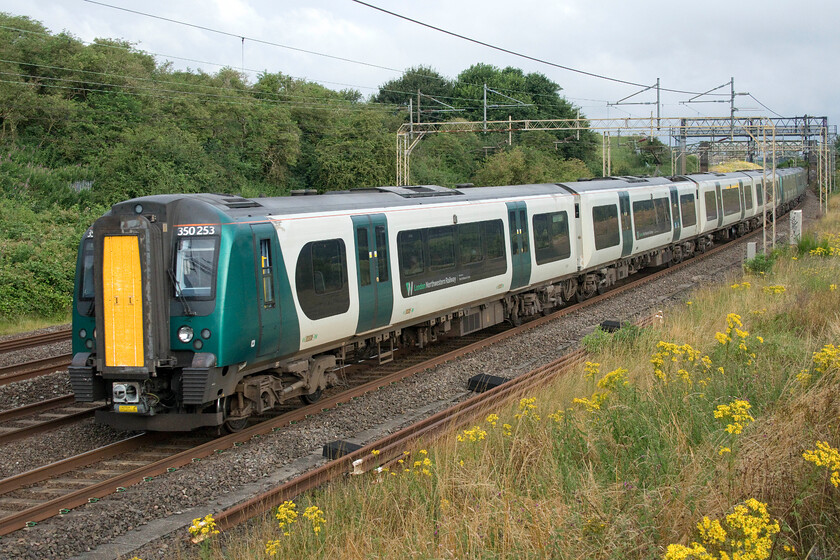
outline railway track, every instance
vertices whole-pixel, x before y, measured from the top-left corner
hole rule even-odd
[[[96,410],[104,408],[104,404],[95,404],[81,403],[76,405],[73,395],[65,395],[59,397],[9,410],[0,413],[0,445],[9,443],[39,434],[48,432],[63,426],[74,423],[93,416]]]
[[[59,371],[66,370],[71,362],[72,354],[64,354],[59,356],[55,356],[3,367],[0,367],[0,386],[23,380],[50,374]]]
[[[28,335],[10,339],[0,342],[0,353],[29,348],[70,340],[71,336],[71,328],[67,327],[57,331],[35,335]]]
[[[431,357],[421,355],[414,364],[392,363],[375,366],[361,376],[368,381],[331,396],[327,394],[317,403],[288,411],[250,426],[239,432],[179,449],[183,441],[174,441],[172,435],[144,434],[133,440],[122,442],[0,481],[0,535],[4,535],[121,490],[129,486],[182,467],[218,452],[237,447],[246,442],[350,401],[355,398],[425,370],[455,359],[599,302],[698,262],[728,247],[728,243],[710,250],[704,254],[617,287],[606,293],[516,327],[501,329],[491,336],[472,341],[464,336],[459,347]],[[355,460],[370,454],[362,450],[330,463],[281,487],[277,494],[260,496],[236,508],[223,512],[217,518],[221,528],[228,528],[269,508],[271,504],[324,482],[331,476],[347,473]],[[444,425],[452,427],[451,409],[444,416],[436,415],[421,423],[424,427],[415,428],[410,437],[427,437]],[[386,461],[397,448],[400,454],[406,447],[405,440],[394,439],[369,445],[364,450],[375,447],[380,450],[379,461]],[[506,396],[518,386],[522,392],[532,386],[519,384],[537,375],[532,372],[503,385]],[[106,474],[117,465],[132,466],[136,468],[113,473],[105,479],[96,479],[93,474],[70,477],[64,476],[67,472]],[[557,360],[556,367],[570,367],[583,356],[575,353]],[[475,396],[455,408],[465,406],[464,418],[478,406]],[[23,486],[37,483],[35,492],[22,498]],[[364,470],[371,466],[363,460],[356,468]],[[363,368],[363,363],[348,367]],[[426,353],[433,346],[415,354]],[[546,365],[536,371],[546,370]],[[127,455],[127,459],[115,455]]]

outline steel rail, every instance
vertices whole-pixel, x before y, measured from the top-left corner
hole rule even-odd
[[[43,401],[42,401],[12,409],[0,411],[0,423],[10,421],[19,418],[36,414],[48,410],[72,404],[75,400],[74,395],[70,394]]]
[[[71,413],[58,418],[54,418],[24,427],[5,432],[0,432],[0,444],[6,444],[52,430],[93,416],[95,411],[106,408],[106,404],[84,410]]]
[[[247,501],[214,515],[219,530],[226,530],[267,511],[285,501],[352,471],[363,472],[369,469],[371,462],[385,464],[398,458],[406,449],[408,443],[424,436],[433,436],[443,431],[449,431],[467,423],[477,416],[487,411],[490,403],[505,400],[524,393],[537,385],[546,383],[549,379],[566,371],[573,365],[582,361],[585,354],[581,348],[552,362],[515,378],[491,390],[473,397],[435,415],[339,458]],[[738,243],[725,243],[681,262],[635,280],[584,301],[476,343],[476,349],[491,344],[554,320],[562,316],[595,304],[704,260],[724,250],[737,247]],[[639,326],[650,324],[661,315],[655,314],[636,322]],[[742,241],[761,232],[758,230],[731,241]],[[380,452],[374,457],[370,452],[375,448]]]
[[[363,384],[348,391],[281,415],[232,434],[200,445],[107,480],[0,519],[0,536],[11,533],[29,524],[48,519],[60,511],[69,510],[113,493],[118,490],[206,457],[226,447],[236,447],[249,440],[302,420],[309,416],[338,406],[366,393],[371,392],[405,378],[517,335],[565,315],[595,304],[707,258],[733,245],[727,243],[650,275],[642,277],[582,302],[436,357]],[[379,442],[313,470],[314,475],[305,475],[307,481],[304,486],[299,483],[297,493],[319,486],[334,476],[347,473],[352,461],[363,456]],[[241,505],[221,513],[218,521],[220,528],[228,528],[240,522],[246,513],[255,515],[274,506],[261,507],[255,504],[270,498],[264,495],[245,502],[251,506]],[[497,390],[511,391],[522,384],[521,391],[529,388],[523,383],[532,376],[528,372],[501,386]],[[479,410],[471,405],[478,403],[468,399],[470,410]],[[566,355],[551,363],[572,359]],[[298,478],[280,487],[296,484]],[[757,231],[739,239],[757,235]],[[533,371],[541,371],[549,366],[543,366]],[[522,378],[518,383],[508,384]],[[451,420],[445,424],[451,426]]]
[[[57,331],[35,335],[30,335],[9,339],[4,341],[0,341],[0,353],[10,352],[10,351],[40,346],[70,340],[71,336],[71,328],[68,327]]]
[[[70,364],[72,356],[71,354],[63,354],[65,355],[56,356],[3,367],[0,367],[0,385],[5,385],[14,382],[37,377],[53,373],[56,371],[66,370]]]
[[[156,434],[142,433],[131,437],[69,458],[0,480],[0,495],[6,494],[22,487],[41,482],[65,473],[74,470],[105,460],[117,455],[133,451],[165,437],[163,434]]]
[[[441,435],[465,425],[486,414],[492,404],[502,403],[517,398],[563,374],[584,361],[586,353],[581,347],[566,355],[506,382],[495,388],[472,397],[436,414],[352,452],[247,501],[214,515],[218,530],[226,530],[265,512],[289,499],[348,473],[360,474],[369,471],[377,465],[386,465],[403,456],[410,444],[421,439],[426,443]],[[653,316],[637,322],[640,326],[651,323]],[[375,449],[379,452],[375,456],[370,452]]]

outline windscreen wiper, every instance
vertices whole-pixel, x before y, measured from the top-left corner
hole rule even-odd
[[[175,294],[176,296],[182,304],[184,309],[184,314],[187,316],[195,316],[196,314],[190,307],[182,293],[179,283],[172,269],[168,269],[167,271],[170,278],[175,289]]]

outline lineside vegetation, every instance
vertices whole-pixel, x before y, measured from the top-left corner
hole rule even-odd
[[[840,237],[840,205],[835,197],[830,214],[801,245],[777,252],[767,269],[749,272],[727,286],[701,288],[682,305],[665,311],[663,325],[624,329],[613,335],[597,332],[583,341],[591,355],[588,362],[538,392],[521,395],[508,406],[492,410],[441,439],[406,450],[404,458],[376,473],[355,477],[287,503],[248,531],[248,539],[216,537],[201,552],[202,558],[544,558],[783,559],[828,558],[840,548]]]

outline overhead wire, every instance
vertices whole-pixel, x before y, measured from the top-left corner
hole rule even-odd
[[[448,35],[492,49],[535,62],[576,73],[621,84],[647,88],[650,84],[643,84],[570,67],[518,52],[482,41],[414,19],[360,0],[350,0],[356,3],[387,14]],[[660,91],[698,96],[698,92],[679,90],[667,88],[660,88]]]
[[[142,51],[129,47],[98,42],[80,41],[84,44],[92,45],[159,57],[166,59],[174,59],[225,68],[230,65],[150,51]],[[360,89],[366,89],[412,96],[417,93],[413,91],[404,91],[381,87],[365,86],[306,77],[288,75],[289,78],[325,84],[330,84]],[[533,97],[544,97],[557,100],[555,96],[507,88],[496,88],[502,92],[521,94],[526,94]],[[442,77],[429,74],[421,74],[421,76],[452,83],[478,87],[483,87],[483,84],[477,84],[460,80],[448,80]],[[53,34],[0,25],[0,29],[5,29],[18,32],[39,35],[53,38]],[[482,102],[484,99],[452,96],[435,96],[436,98],[472,102]],[[264,71],[248,68],[243,68],[249,72],[258,74]],[[577,99],[566,96],[562,96],[563,99]]]
[[[365,62],[311,50],[300,48],[251,37],[236,33],[230,32],[158,15],[113,5],[95,0],[83,0],[89,3],[109,8],[164,21],[215,33],[234,38],[296,51],[319,56],[390,71],[402,74],[405,71],[377,64]],[[529,92],[497,88],[501,91],[534,94]],[[429,75],[429,77],[449,81],[444,78]],[[463,82],[469,85],[480,86],[484,84],[474,84]],[[398,92],[402,93],[414,93],[412,92]],[[550,96],[545,94],[536,94]]]

